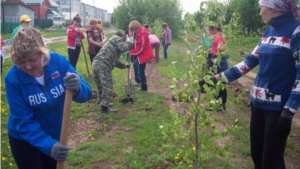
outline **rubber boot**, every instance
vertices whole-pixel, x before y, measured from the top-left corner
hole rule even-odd
[[[104,113],[109,113],[110,112],[115,113],[118,111],[110,108],[111,107],[101,106],[101,112]]]

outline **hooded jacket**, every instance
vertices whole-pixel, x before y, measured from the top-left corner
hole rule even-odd
[[[50,156],[50,151],[53,145],[59,141],[60,137],[62,121],[64,104],[65,93],[66,89],[64,85],[63,77],[65,77],[67,72],[75,72],[74,68],[73,68],[64,56],[57,53],[50,52],[50,58],[49,62],[45,67],[44,80],[45,78],[45,86],[41,85],[35,78],[29,75],[14,64],[7,74],[5,78],[6,95],[9,106],[10,113],[8,121],[8,134],[12,137],[19,140],[23,140],[35,147],[45,154]],[[73,101],[81,103],[88,101],[90,99],[92,92],[91,87],[85,82],[83,78],[79,75],[81,83],[79,92],[77,96],[73,96]]]
[[[72,26],[68,26],[67,32],[68,34],[68,48],[73,49],[77,48],[76,47],[76,43],[75,40],[78,33]],[[82,40],[83,38],[84,40],[84,36],[85,37],[83,33],[81,32],[80,36]],[[81,45],[83,45],[82,43]]]
[[[136,35],[136,39],[134,43],[132,48],[133,48],[130,52],[131,55],[137,56],[140,65],[141,64],[142,64],[152,60],[153,58],[153,53],[152,49],[148,35],[148,31],[144,28],[142,27],[141,26]]]
[[[270,21],[271,27],[265,31],[260,41],[253,51],[253,52],[248,55],[245,60],[222,73],[226,78],[228,82],[231,82],[250,71],[252,69],[259,64],[259,71],[255,80],[254,85],[250,93],[251,95],[251,102],[255,107],[271,111],[282,111],[284,107],[295,113],[299,107],[300,103],[300,28],[300,21],[295,18],[292,12],[288,12],[280,16],[274,18]]]

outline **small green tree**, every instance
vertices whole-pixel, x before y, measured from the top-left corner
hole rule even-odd
[[[174,157],[176,164],[180,160],[182,166],[185,168],[189,167],[197,169],[206,167],[205,164],[208,163],[208,157],[218,154],[222,158],[231,158],[231,156],[226,153],[227,147],[220,147],[215,144],[215,141],[221,137],[226,135],[239,129],[237,120],[228,128],[221,130],[216,128],[216,123],[224,123],[223,119],[215,117],[214,115],[222,103],[221,99],[216,97],[220,91],[227,87],[224,76],[218,83],[214,84],[210,78],[214,75],[213,71],[214,67],[208,67],[206,55],[207,56],[209,51],[208,46],[204,44],[200,45],[195,52],[191,54],[191,45],[187,40],[186,36],[188,31],[190,31],[189,24],[185,24],[185,30],[182,37],[188,49],[187,53],[190,61],[190,70],[180,77],[177,77],[175,72],[176,64],[174,61],[170,67],[170,75],[173,77],[170,86],[174,99],[176,99],[181,106],[182,112],[177,112],[173,109],[170,110],[173,121],[170,123],[166,123],[161,126],[161,132],[166,140],[166,144],[165,147],[169,148],[172,154],[178,154]],[[208,1],[201,4],[208,9],[206,16],[203,20],[202,26],[206,27],[212,24],[216,26],[217,21],[223,17],[215,17],[216,21],[209,21],[210,15],[215,15],[215,7],[218,5],[213,1]],[[232,18],[229,24],[224,27],[229,31],[224,32],[230,40],[235,32],[231,30],[236,28],[236,23],[238,19],[238,15]],[[199,88],[199,79],[204,79],[207,83],[203,85],[203,89]],[[219,53],[216,56],[219,63],[223,54]],[[201,34],[205,37],[205,32],[202,30]],[[184,84],[181,86],[178,84]]]

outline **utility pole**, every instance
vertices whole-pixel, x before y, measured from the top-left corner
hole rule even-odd
[[[71,1],[73,0],[68,0],[70,1],[69,5],[70,3],[70,26],[71,24]]]

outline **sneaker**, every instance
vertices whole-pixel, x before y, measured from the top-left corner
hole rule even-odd
[[[145,86],[141,86],[140,90],[143,91],[147,91],[148,88],[146,84]]]
[[[107,113],[112,112],[113,113],[117,113],[117,110],[112,109],[109,107],[101,106],[101,112],[103,113]]]
[[[135,86],[141,86],[141,83],[136,83]]]

